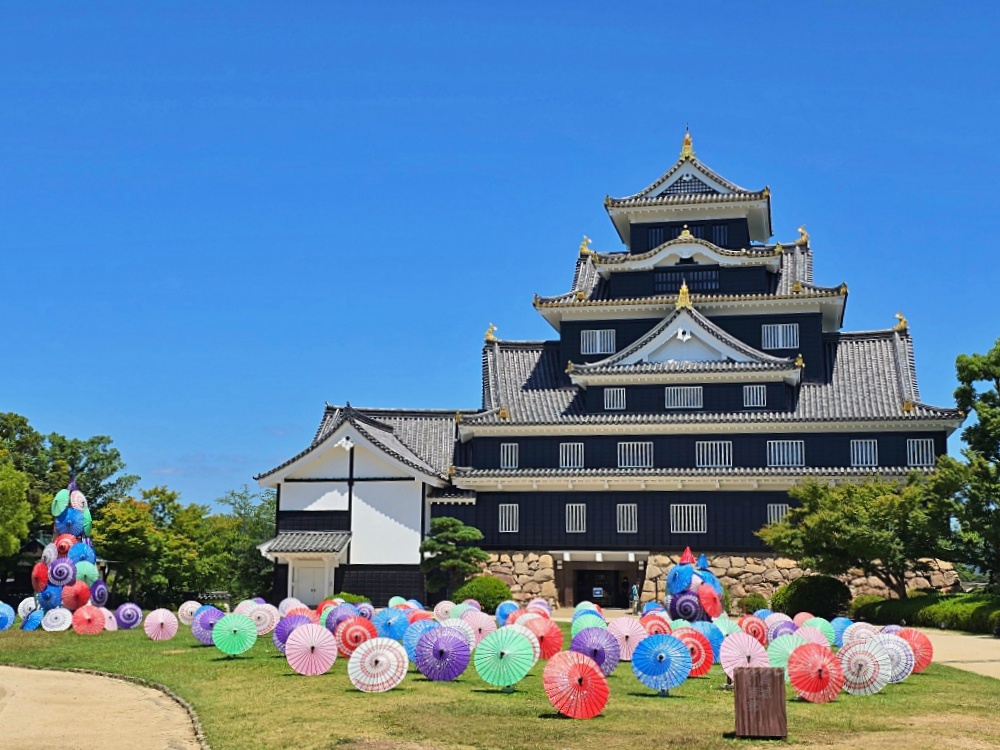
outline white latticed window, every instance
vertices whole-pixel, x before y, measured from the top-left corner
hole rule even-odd
[[[518,523],[519,519],[519,504],[499,504],[499,533],[517,533],[519,527]]]
[[[690,408],[702,408],[703,404],[703,390],[701,386],[667,386],[665,389],[665,408],[669,409]]]
[[[696,466],[700,468],[719,468],[732,466],[732,441],[696,441],[695,445],[696,451]]]
[[[851,465],[855,467],[878,466],[877,439],[858,439],[856,440],[851,440]]]
[[[767,524],[778,523],[787,515],[789,509],[789,504],[767,504]]]
[[[785,323],[781,324],[766,324],[762,325],[762,349],[791,349],[798,348],[799,344],[799,328],[797,323]]]
[[[618,533],[637,533],[637,504],[617,504],[617,527]]]
[[[581,354],[611,354],[616,351],[615,344],[615,329],[607,329],[605,330],[581,330]]]
[[[579,504],[566,504],[566,533],[586,533],[586,505],[581,503]]]
[[[766,386],[762,385],[747,385],[743,387],[743,395],[744,407],[762,407],[766,406]]]
[[[767,442],[767,464],[771,467],[797,467],[805,465],[804,456],[804,440],[774,440]]]
[[[571,468],[583,468],[584,464],[584,443],[560,443],[559,450],[559,461],[560,468],[566,469]]]
[[[677,534],[696,533],[707,533],[707,504],[672,504],[670,508],[671,526],[671,533]]]
[[[624,387],[617,387],[613,388],[604,388],[604,408],[607,410],[624,410],[626,407],[626,391]]]
[[[651,468],[653,465],[653,444],[650,440],[649,442],[618,442],[618,468]]]
[[[935,462],[934,442],[932,438],[907,439],[907,464],[910,466],[933,466]]]
[[[503,443],[500,447],[500,469],[518,469],[518,443]]]

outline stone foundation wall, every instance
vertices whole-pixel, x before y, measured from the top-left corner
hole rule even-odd
[[[558,606],[558,596],[555,581],[555,564],[551,555],[544,552],[518,552],[512,553],[490,554],[490,558],[484,567],[484,574],[489,574],[498,578],[508,585],[512,593],[512,598],[520,603],[525,603],[534,598],[546,599],[553,607]]]

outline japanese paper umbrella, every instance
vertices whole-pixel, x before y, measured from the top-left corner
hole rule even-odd
[[[78,540],[74,535],[65,533],[57,536],[54,541],[54,544],[59,556],[66,556],[69,550]]]
[[[913,669],[913,673],[919,673],[923,671],[931,664],[933,657],[933,646],[930,640],[924,633],[912,628],[904,628],[897,635],[907,641],[914,653],[915,661]]]
[[[761,644],[766,646],[767,642],[767,628],[763,619],[754,615],[746,615],[738,619],[738,624],[743,631],[748,633],[757,639]]]
[[[526,637],[532,645],[533,657],[533,667],[541,657],[541,648],[540,643],[536,635],[524,625],[518,623],[514,623],[504,626],[504,627],[520,634]]]
[[[476,644],[478,644],[486,635],[497,630],[498,628],[494,618],[485,613],[472,609],[471,613],[467,613],[463,619],[473,628]]]
[[[672,629],[668,621],[653,612],[640,618],[640,623],[642,624],[648,635],[664,635],[672,633]]]
[[[694,571],[692,565],[687,565],[677,564],[672,567],[668,573],[666,579],[666,587],[670,594],[676,595],[686,591],[691,583]]]
[[[523,626],[536,636],[541,652],[541,658],[548,659],[562,649],[564,639],[562,630],[555,621],[541,617],[525,622]]]
[[[856,642],[863,642],[879,634],[879,628],[866,622],[855,622],[848,626],[844,631],[842,637],[842,644],[847,645]]]
[[[212,632],[218,621],[224,617],[224,613],[220,610],[214,607],[210,607],[195,618],[192,623],[192,634],[201,644],[209,646],[213,645],[213,641]],[[282,648],[285,642],[282,641]]]
[[[719,594],[710,586],[703,585],[698,588],[697,596],[705,613],[710,617],[719,617],[723,612],[723,603]]]
[[[782,622],[792,622],[792,618],[785,613],[775,612],[764,618],[765,624],[769,631],[774,626]]]
[[[65,586],[75,582],[77,573],[76,564],[67,557],[59,557],[49,565],[49,583],[58,586]]]
[[[344,603],[327,609],[321,618],[321,622],[331,634],[335,633],[337,626],[343,621],[352,617],[360,616],[360,614],[357,608],[350,604]]]
[[[472,627],[465,621],[460,618],[449,618],[441,622],[442,627],[447,627],[454,628],[462,632],[472,650],[476,645],[475,633]]]
[[[54,543],[49,543],[44,547],[39,561],[47,565],[56,559],[59,555],[57,547]]]
[[[93,583],[90,587],[90,597],[91,601],[95,606],[102,607],[106,606],[109,595],[108,587],[104,581],[98,580]]]
[[[543,672],[543,687],[550,702],[561,714],[576,719],[590,719],[602,712],[609,698],[609,688],[605,676],[594,660],[584,654],[574,651],[559,652],[550,659]],[[606,631],[599,629],[587,629],[597,630],[613,640],[613,636],[608,635]]]
[[[750,667],[770,667],[767,652],[757,639],[747,633],[740,631],[726,636],[720,648],[720,662],[723,670],[728,677],[733,678],[735,669]]]
[[[67,556],[76,563],[85,560],[91,563],[96,563],[96,555],[92,547],[88,544],[84,542],[77,542],[67,551]]]
[[[72,623],[72,613],[68,610],[62,607],[57,607],[47,611],[44,616],[41,623],[43,630],[50,632],[58,632],[68,630]]]
[[[46,588],[37,595],[38,605],[44,610],[50,610],[60,605],[62,600],[62,588],[52,584],[48,584]]]
[[[100,609],[105,618],[105,631],[109,632],[113,632],[118,630],[117,620],[115,618],[113,612],[104,607],[100,607]]]
[[[514,685],[526,676],[533,664],[533,654],[530,642],[523,635],[507,629],[500,629],[486,636],[475,650],[474,661],[476,670],[482,679],[488,683],[500,687],[506,687]]]
[[[456,679],[467,667],[472,653],[465,638],[459,633],[447,628],[431,628],[424,632],[417,644],[414,654],[414,660],[418,669],[429,681],[450,681]]]
[[[607,628],[607,623],[603,618],[596,614],[585,614],[574,619],[571,626],[571,635],[574,636],[584,629],[592,627]]]
[[[374,607],[368,602],[362,602],[356,605],[359,615],[369,620],[370,620],[374,617],[375,611]]]
[[[151,612],[145,617],[144,628],[146,634],[151,640],[158,641],[162,641],[169,640],[175,636],[178,630],[179,623],[175,615],[168,609],[161,608]]]
[[[648,635],[647,631],[638,618],[633,616],[620,616],[611,620],[608,625],[608,632],[615,637],[619,645],[620,661],[630,661],[634,647]]]
[[[888,684],[892,667],[890,654],[879,644],[867,641],[851,643],[840,650],[837,656],[841,664],[845,679],[844,690],[855,695],[871,695],[879,692]]]
[[[69,505],[70,501],[70,491],[67,489],[60,489],[55,495],[52,501],[50,509],[53,517],[59,516]]]
[[[411,662],[416,662],[416,648],[421,637],[428,631],[441,627],[439,623],[435,620],[420,620],[409,625],[402,639],[402,644]]]
[[[433,612],[436,618],[440,621],[448,619],[451,615],[451,610],[455,607],[455,603],[449,600],[443,600],[436,605],[435,606]]]
[[[70,493],[69,503],[72,508],[82,511],[88,508],[88,502],[84,494],[78,490],[72,490]]]
[[[213,643],[221,651],[229,656],[233,656],[244,653],[254,645],[258,637],[255,622],[245,615],[233,613],[225,616],[216,623],[212,630]]]
[[[690,653],[684,643],[671,635],[650,635],[638,644],[633,652],[631,664],[634,674],[645,686],[658,691],[663,694],[683,683],[689,676],[692,664]]]
[[[704,613],[698,595],[689,591],[685,591],[672,597],[669,609],[670,614],[676,619],[684,619],[689,621],[700,618]]]
[[[135,603],[128,602],[122,604],[116,609],[115,614],[116,619],[120,628],[127,630],[134,628],[142,621],[142,609]]]
[[[395,640],[400,640],[404,634],[409,624],[405,611],[391,608],[380,610],[371,621],[376,627],[379,637],[388,638]]]
[[[248,614],[254,622],[259,636],[271,633],[276,627],[280,620],[280,615],[276,607],[267,603],[257,604]]]
[[[347,658],[351,656],[358,646],[367,641],[378,637],[377,629],[370,620],[359,615],[341,621],[334,633],[339,655]]]
[[[782,635],[773,640],[767,647],[767,655],[770,666],[785,670],[785,676],[786,682],[789,678],[787,668],[790,655],[797,648],[808,643],[804,638],[794,634]]]
[[[714,659],[712,648],[708,639],[704,635],[689,627],[675,630],[672,635],[683,643],[688,649],[691,656],[692,664],[690,677],[699,677],[707,673],[711,669]]]
[[[16,618],[16,614],[13,608],[9,605],[3,602],[0,602],[0,631],[9,629],[13,624]]]
[[[301,601],[294,597],[287,597],[280,602],[278,606],[279,611],[283,618],[287,614],[289,610],[303,606]]]
[[[105,617],[102,611],[97,607],[86,605],[79,608],[72,616],[72,626],[74,631],[80,635],[96,635],[104,631],[105,627]]]
[[[86,560],[76,563],[76,574],[77,582],[83,582],[88,587],[94,583],[99,579],[99,573],[97,567],[92,563]]]
[[[33,566],[31,574],[31,583],[33,590],[37,593],[42,591],[48,584],[48,567],[45,563],[39,562]]]
[[[847,627],[854,623],[853,621],[845,617],[837,617],[830,621],[835,633],[835,640],[834,645],[840,648],[843,644],[843,637]]]
[[[201,606],[200,603],[194,600],[187,600],[178,609],[177,614],[179,621],[186,626],[191,626],[196,610]]]
[[[709,642],[711,646],[713,657],[713,661],[717,663],[720,657],[720,649],[725,636],[721,630],[714,623],[702,621],[696,621],[691,623],[690,627],[704,636]]]
[[[620,648],[616,639],[607,629],[597,628],[588,628],[573,636],[569,650],[583,654],[593,660],[605,676],[610,675],[617,667],[620,660]]]
[[[292,608],[286,612],[285,617],[298,616],[304,616],[311,622],[315,624],[319,624],[320,616],[316,611],[306,606]]]
[[[40,626],[44,617],[45,613],[43,610],[33,610],[28,615],[28,616],[22,619],[21,630],[26,631],[32,631],[37,630]]]
[[[71,611],[75,611],[86,604],[90,598],[91,592],[90,588],[85,582],[78,580],[73,584],[63,587],[62,596],[62,605]]]
[[[237,604],[233,611],[238,614],[244,614],[249,616],[250,612],[257,604],[253,599],[244,599]]]
[[[836,633],[831,623],[823,617],[813,617],[801,624],[806,627],[814,628],[822,633],[826,637],[828,645],[832,647],[836,641]]]
[[[814,615],[806,611],[803,611],[798,613],[793,616],[793,621],[796,625],[801,626],[805,624],[807,620],[814,618]]]
[[[290,635],[285,645],[285,656],[290,667],[297,673],[307,676],[315,676],[325,674],[336,660],[338,650],[335,637],[324,627],[310,623],[298,628]]]
[[[788,620],[776,622],[768,626],[767,637],[767,642],[770,643],[783,635],[795,634],[798,628],[789,618]]]
[[[913,649],[906,640],[894,634],[884,633],[870,640],[879,644],[889,653],[891,664],[891,671],[889,682],[895,684],[903,681],[912,673],[915,662],[915,655]]]
[[[726,636],[736,633],[740,633],[743,632],[739,625],[727,615],[723,614],[723,615],[714,619],[713,624]]]
[[[366,692],[385,692],[397,686],[405,677],[408,666],[408,658],[402,645],[393,639],[378,637],[361,643],[350,656],[347,669],[350,681],[359,690]]]
[[[813,703],[826,703],[831,701],[839,694],[845,683],[845,677],[840,663],[828,648],[816,643],[809,643],[797,647],[789,658],[787,671],[790,683],[800,698]]]
[[[812,643],[830,648],[830,642],[822,631],[814,627],[806,625],[801,625],[795,632],[796,635]]]
[[[495,613],[495,617],[499,626],[503,626],[507,621],[507,617],[513,612],[519,609],[519,605],[515,602],[511,600],[506,600],[497,606]],[[437,605],[435,608],[435,616],[437,613]]]

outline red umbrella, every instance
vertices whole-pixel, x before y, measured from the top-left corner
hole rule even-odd
[[[308,607],[302,606],[304,607],[297,607],[289,610],[285,615],[287,618],[288,616],[301,615],[307,617],[314,624],[319,624],[319,616],[316,611],[313,610]]]
[[[789,680],[799,697],[813,703],[824,703],[832,701],[840,693],[845,683],[845,677],[840,662],[828,647],[815,643],[807,643],[796,648],[789,657],[787,671]]]
[[[551,612],[547,609],[541,606],[537,605],[530,605],[526,607],[525,611],[529,613],[534,613],[546,618],[551,618]]]
[[[761,618],[754,615],[745,615],[739,619],[737,623],[742,630],[756,638],[762,645],[767,646],[767,627]]]
[[[672,635],[683,643],[691,655],[692,666],[689,675],[691,677],[698,677],[704,675],[710,670],[714,660],[711,644],[705,636],[694,629],[685,627],[674,630]]]
[[[549,659],[561,650],[563,645],[563,633],[557,623],[544,617],[538,617],[524,622],[524,626],[535,635],[539,642],[542,659]]]
[[[42,562],[38,562],[33,567],[31,575],[31,583],[33,590],[37,593],[43,591],[48,584],[48,566]]]
[[[806,611],[805,611],[794,614],[793,621],[797,626],[801,626],[805,624],[809,620],[814,618],[814,615]]]
[[[417,621],[428,620],[435,620],[434,615],[426,610],[412,609],[405,614],[410,625]]]
[[[662,617],[654,613],[650,613],[640,618],[640,623],[642,624],[648,635],[669,635],[672,631],[669,623]]]
[[[334,632],[336,642],[339,655],[348,659],[362,642],[377,638],[377,630],[374,624],[366,618],[359,616],[352,616],[339,623]]]
[[[718,617],[723,613],[723,603],[718,593],[709,585],[703,585],[698,588],[697,594],[702,607],[707,615],[713,618]]]
[[[933,657],[933,646],[929,638],[923,633],[913,628],[904,628],[896,634],[908,642],[913,651],[915,661],[912,673],[919,673],[923,671],[931,664]]]
[[[588,719],[598,715],[602,712],[608,700],[609,692],[607,681],[600,668],[590,657],[575,651],[558,652],[550,659],[543,672],[543,686],[547,696],[554,707],[561,713],[571,718]]]
[[[102,611],[98,608],[89,605],[80,607],[73,615],[72,620],[72,626],[74,631],[80,635],[97,635],[105,629],[105,617]]]
[[[301,675],[315,676],[324,674],[331,668],[338,654],[336,639],[325,627],[314,624],[307,624],[295,629],[290,635],[286,643],[285,655],[290,667]]]
[[[71,547],[79,541],[73,534],[61,534],[55,538],[54,543],[59,554],[62,557],[66,556]]]
[[[90,587],[83,581],[78,580],[72,584],[65,586],[62,593],[62,605],[68,609],[74,611],[85,605],[90,598],[91,594]]]

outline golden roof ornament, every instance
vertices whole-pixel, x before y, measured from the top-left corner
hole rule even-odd
[[[485,333],[484,338],[484,342],[496,342],[497,340],[495,333],[498,329],[494,324],[490,323]]]
[[[510,416],[509,411],[506,405],[502,405],[499,409],[498,414],[498,418],[502,420],[509,420]]]
[[[902,331],[907,330],[908,326],[908,321],[906,317],[899,311],[894,315],[898,322],[894,325],[893,330]]]
[[[913,413],[915,410],[915,403],[911,400],[908,399],[903,401],[902,408],[903,413]]]
[[[801,368],[805,368],[805,363],[801,353],[799,353],[796,358],[794,363],[796,367]]]
[[[578,290],[575,295],[576,300],[581,301],[585,299],[585,294],[583,290]]]
[[[566,365],[565,372],[568,374],[573,372],[574,370],[574,365],[571,360]]]
[[[463,416],[461,412],[460,411],[456,411],[454,417],[454,421],[457,423],[461,423],[463,420]]]
[[[779,242],[780,243],[776,243],[774,248],[774,252],[779,255],[784,253],[784,249],[781,243]]]
[[[678,239],[693,239],[693,234],[691,233],[687,224],[686,223],[683,227],[682,231],[678,237]]]
[[[848,292],[848,286],[846,282],[842,282],[842,283],[839,288],[840,289],[840,293],[846,295]]]
[[[810,237],[809,233],[805,230],[805,225],[801,225],[798,229],[799,237],[795,244],[802,246],[808,246]]]
[[[455,476],[456,472],[456,467],[452,464],[450,464],[448,469],[447,474],[450,478],[451,477]]]
[[[796,280],[793,284],[791,288],[792,293],[798,294],[803,291],[803,287],[800,281]]]
[[[593,254],[594,251],[590,248],[592,241],[590,238],[585,235],[584,236],[579,248],[579,255],[588,255]]]
[[[687,127],[682,143],[682,147],[679,159],[684,160],[693,159],[695,155],[695,152],[693,148],[693,143],[689,129]]]
[[[675,305],[675,309],[693,309],[693,305],[690,296],[688,287],[685,279],[681,285]]]

